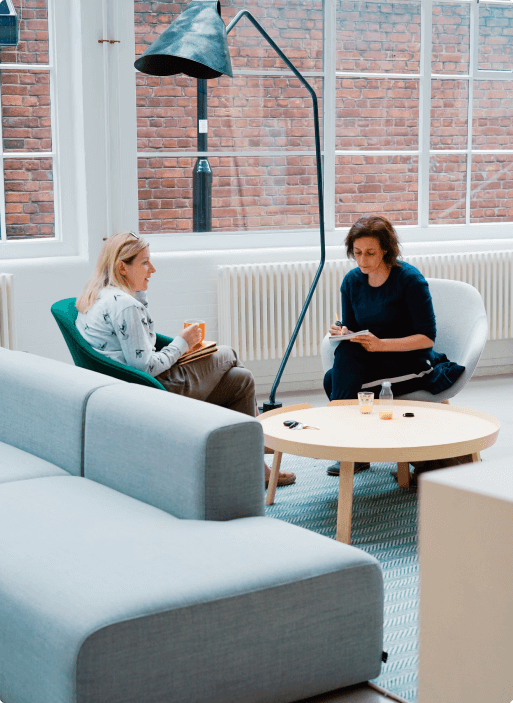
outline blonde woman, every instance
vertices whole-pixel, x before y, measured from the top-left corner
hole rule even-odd
[[[103,245],[94,273],[76,302],[78,313],[76,324],[78,331],[94,349],[105,356],[149,374],[161,382],[168,391],[221,406],[253,416],[257,415],[254,378],[250,370],[243,367],[234,350],[227,346],[219,346],[216,353],[181,366],[175,364],[181,355],[201,340],[201,332],[197,324],[189,326],[178,334],[171,343],[157,352],[155,347],[156,337],[153,320],[149,312],[146,293],[150,279],[156,270],[151,262],[147,241],[132,232],[120,232],[108,238]],[[294,473],[280,473],[277,485],[289,485],[295,482]],[[264,463],[267,486],[270,470]]]

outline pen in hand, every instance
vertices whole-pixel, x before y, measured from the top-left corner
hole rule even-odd
[[[343,327],[343,325],[341,321],[340,321],[337,313],[335,313],[336,320],[335,325],[341,328]]]

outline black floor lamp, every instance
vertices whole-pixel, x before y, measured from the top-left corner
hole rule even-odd
[[[325,244],[323,190],[318,101],[314,90],[253,16],[246,10],[239,12],[226,28],[221,16],[221,5],[217,0],[193,0],[182,13],[135,62],[136,69],[146,74],[161,76],[183,73],[198,79],[198,150],[206,151],[206,136],[201,140],[200,120],[206,120],[206,98],[202,97],[201,107],[199,94],[206,96],[206,81],[224,75],[233,76],[227,40],[227,35],[245,15],[310,93],[313,104],[320,232],[321,257],[319,266],[305,301],[273,384],[268,402],[263,405],[264,412],[283,406],[275,398],[277,388],[319,279],[325,262]],[[194,209],[197,214],[197,222],[207,222],[209,209],[209,178],[212,174],[207,159],[203,156],[198,159],[193,174]]]

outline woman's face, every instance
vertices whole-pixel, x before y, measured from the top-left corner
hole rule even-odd
[[[124,275],[129,286],[133,292],[142,291],[147,291],[149,279],[156,270],[150,260],[149,249],[147,246],[135,258],[131,264],[124,262],[119,262],[119,269],[121,274]]]
[[[379,240],[373,237],[362,237],[355,240],[353,246],[353,250],[354,256],[361,271],[365,274],[369,274],[384,270],[386,266],[382,260],[386,252],[381,249]]]

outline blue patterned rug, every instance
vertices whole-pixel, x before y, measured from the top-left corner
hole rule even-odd
[[[351,544],[364,550],[378,559],[383,569],[385,594],[384,603],[384,649],[389,655],[387,663],[383,664],[380,676],[372,682],[408,701],[417,701],[418,653],[418,615],[419,577],[417,547],[417,492],[415,488],[401,489],[390,473],[398,465],[387,463],[373,463],[370,469],[354,476],[353,520]],[[326,475],[326,468],[334,462],[283,455],[281,471],[293,471],[297,476],[296,485],[278,488],[274,506],[266,506],[266,515],[284,520],[335,539],[338,492],[338,478]]]

